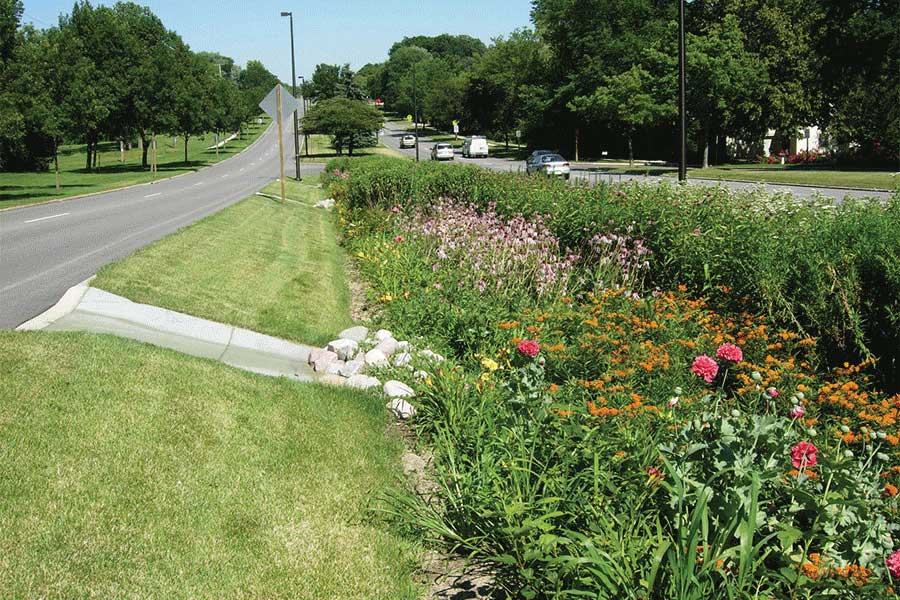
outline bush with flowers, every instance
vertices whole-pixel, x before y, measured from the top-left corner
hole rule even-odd
[[[469,183],[428,181],[423,184],[441,192],[431,203],[396,196],[385,183],[409,166],[400,166],[394,174],[328,175],[333,190],[346,186],[338,204],[346,242],[370,284],[386,325],[405,335],[421,334],[452,357],[417,387],[415,428],[432,449],[440,502],[396,497],[397,512],[437,539],[493,567],[499,584],[514,597],[673,598],[749,597],[764,598],[876,598],[890,595],[900,569],[897,494],[900,483],[900,397],[878,392],[868,377],[873,361],[831,369],[816,340],[758,314],[758,300],[729,289],[712,272],[706,276],[707,301],[681,284],[660,291],[646,284],[661,281],[659,271],[676,270],[672,256],[690,256],[659,245],[664,240],[711,249],[719,217],[710,213],[698,228],[696,215],[723,211],[725,199],[704,197],[693,213],[676,217],[662,209],[623,211],[619,202],[563,224],[535,198],[493,203],[473,200],[464,191],[482,176],[468,173]],[[381,186],[378,201],[359,203],[352,188],[362,180]],[[649,192],[628,188],[631,200]]]

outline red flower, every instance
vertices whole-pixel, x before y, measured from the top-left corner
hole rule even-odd
[[[800,469],[817,465],[817,458],[818,448],[811,442],[801,441],[791,449],[791,460],[793,467]]]
[[[705,355],[701,355],[696,357],[691,366],[691,370],[695,375],[704,379],[707,383],[711,383],[718,373],[718,365],[713,359]]]
[[[394,241],[398,243],[400,243],[404,241],[404,237],[399,235],[395,237]]]
[[[887,560],[886,559],[886,564],[891,575],[895,579],[900,579],[900,549],[891,554]]]
[[[517,348],[518,352],[526,356],[533,358],[540,352],[540,348],[538,342],[531,340],[523,340],[518,344]]]
[[[741,363],[743,356],[741,348],[731,343],[724,343],[716,350],[716,357],[722,360],[727,360],[736,363]]]

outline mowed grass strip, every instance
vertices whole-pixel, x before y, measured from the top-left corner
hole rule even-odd
[[[90,334],[2,333],[0,339],[0,597],[9,598],[323,599],[416,598],[411,578],[416,549],[372,514],[373,499],[398,479],[400,444],[385,435],[386,417],[382,401],[358,392],[249,374],[209,361],[117,338]]]
[[[124,153],[126,161],[122,162],[118,142],[101,142],[97,170],[85,171],[86,146],[82,144],[68,145],[60,147],[60,190],[56,190],[54,165],[51,161],[49,170],[40,172],[0,172],[0,208],[24,205],[72,196],[100,192],[163,179],[185,173],[192,172],[234,156],[253,143],[268,127],[270,120],[266,117],[261,124],[246,125],[242,137],[231,141],[217,151],[208,147],[214,146],[214,135],[209,133],[202,136],[190,137],[188,143],[188,164],[184,163],[183,138],[179,136],[174,147],[170,136],[157,136],[158,164],[158,173],[153,174],[141,167],[142,151],[136,146]],[[230,134],[220,136],[220,141],[224,141]]]
[[[308,154],[305,147],[301,151],[301,160],[304,162],[322,162],[338,156],[336,150],[331,147],[331,136],[320,134],[309,134],[309,141]],[[382,155],[400,158],[409,159],[410,157],[403,153],[383,145],[373,147],[359,148],[354,149],[353,157],[375,155]],[[343,156],[347,156],[346,148]]]
[[[141,303],[150,304],[308,344],[325,344],[350,324],[349,307],[350,294],[344,269],[345,256],[337,241],[333,213],[312,206],[324,196],[309,177],[302,182],[286,181],[287,197],[295,201],[283,205],[273,199],[253,196],[143,249],[123,260],[102,268],[92,285]],[[266,187],[265,192],[278,195],[278,183]]]

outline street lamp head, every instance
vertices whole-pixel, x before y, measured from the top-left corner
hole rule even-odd
[[[283,17],[285,17],[292,16],[292,12],[283,11],[279,14]]]

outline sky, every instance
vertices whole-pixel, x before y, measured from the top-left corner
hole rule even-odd
[[[260,60],[283,81],[290,81],[291,75],[289,19],[280,17],[280,11],[293,11],[297,75],[309,76],[317,63],[349,64],[356,70],[367,63],[384,61],[391,45],[405,36],[466,33],[489,43],[492,37],[507,34],[517,28],[530,26],[530,0],[303,0],[136,0],[159,16],[167,28],[175,31],[196,51],[214,51],[232,57],[240,66],[253,59]],[[57,24],[59,15],[70,12],[75,0],[25,0],[23,22],[42,28]],[[92,4],[113,4],[115,0],[94,0]]]

